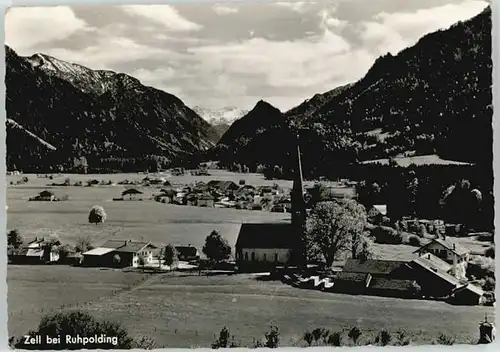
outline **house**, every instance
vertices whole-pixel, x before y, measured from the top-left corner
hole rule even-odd
[[[381,260],[376,260],[372,259],[364,260],[350,258],[346,262],[342,271],[352,273],[369,274],[373,277],[392,279],[406,279],[411,277],[410,271],[411,269],[407,266],[405,261]]]
[[[227,194],[235,191],[239,189],[241,187],[235,183],[236,182],[230,181],[213,180],[208,182],[208,186],[213,189],[218,190],[225,194]]]
[[[210,194],[202,194],[197,200],[197,206],[202,207],[214,207],[215,199],[215,197]]]
[[[293,228],[291,224],[285,223],[244,223],[241,226],[236,244],[236,262],[241,271],[253,268],[272,267],[286,265],[289,261],[291,257],[293,245]]]
[[[157,247],[149,242],[137,242],[129,240],[125,245],[116,249],[114,253],[119,256],[120,260],[120,266],[125,267],[131,266],[136,267],[140,266],[141,257],[145,265],[152,263],[154,257],[157,249]]]
[[[133,188],[131,188],[122,192],[122,196],[124,200],[142,200],[143,192]]]
[[[453,290],[448,300],[449,303],[460,305],[479,305],[484,303],[485,299],[484,295],[484,291],[479,287],[475,285],[471,284],[465,284]]]
[[[187,246],[175,246],[178,255],[178,259],[181,261],[190,261],[199,260],[200,258],[200,254],[197,248],[193,246],[189,245]]]
[[[18,249],[8,248],[8,258],[12,263],[27,264],[40,264],[57,262],[59,259],[59,253],[52,248],[45,246],[45,242],[44,238],[35,238],[34,240],[29,242],[25,245]]]
[[[139,258],[143,259],[145,264],[152,263],[157,247],[148,242],[137,242],[129,240],[110,240],[103,244],[102,246],[83,253],[83,264],[87,266],[113,266],[126,267],[130,266],[135,267],[139,267]]]
[[[56,201],[57,199],[52,191],[45,190],[41,192],[36,196],[31,198],[28,200],[41,201]]]
[[[453,290],[461,285],[461,281],[452,275],[443,270],[443,269],[427,256],[423,255],[409,262],[408,265],[412,268],[413,278],[420,286],[422,295],[428,297],[447,297]]]
[[[416,250],[414,253],[418,253],[420,255],[427,253],[431,253],[449,263],[453,265],[453,270],[455,271],[455,275],[460,276],[464,276],[467,266],[469,260],[470,250],[448,239],[433,239],[432,241]]]

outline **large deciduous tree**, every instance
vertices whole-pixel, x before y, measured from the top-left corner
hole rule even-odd
[[[367,220],[366,211],[362,205],[353,200],[341,200],[337,201],[321,202],[315,205],[308,216],[306,238],[307,236],[308,253],[320,252],[325,260],[327,266],[331,266],[337,255],[345,251],[351,252],[353,258],[366,259],[371,255],[370,246],[370,242],[365,232]]]
[[[21,246],[23,242],[23,238],[22,237],[17,229],[16,229],[9,231],[7,237],[8,246],[10,246],[15,249],[19,249]]]

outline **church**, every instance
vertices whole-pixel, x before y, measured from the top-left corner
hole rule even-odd
[[[282,266],[296,266],[301,267],[306,264],[305,251],[305,246],[303,240],[303,235],[305,231],[306,212],[301,161],[300,147],[297,144],[296,164],[293,185],[291,193],[292,211],[291,223],[242,223],[235,248],[236,262],[239,270],[243,271],[257,269],[267,269]]]

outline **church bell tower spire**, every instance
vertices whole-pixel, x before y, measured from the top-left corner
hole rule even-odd
[[[291,195],[292,209],[292,225],[297,244],[295,249],[296,253],[296,258],[301,266],[305,265],[306,258],[305,253],[304,236],[305,230],[306,214],[303,183],[303,179],[301,159],[301,154],[299,142],[299,137],[297,134],[296,147],[296,164]]]

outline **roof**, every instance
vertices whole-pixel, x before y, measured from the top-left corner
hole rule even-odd
[[[449,272],[452,268],[452,265],[449,264],[440,258],[430,253],[427,253],[420,256],[421,260],[425,262],[430,266],[433,266],[445,272]]]
[[[239,189],[239,187],[235,182],[231,181],[212,180],[208,182],[208,185],[211,187],[215,187],[220,189],[223,190],[233,189],[234,190]]]
[[[434,266],[426,260],[421,257],[420,257],[413,260],[412,263],[416,264],[434,275],[437,276],[451,284],[456,286],[460,284],[459,280],[453,276],[441,270]]]
[[[209,194],[205,194],[201,196],[200,195],[199,200],[212,200],[216,199],[211,195]]]
[[[387,213],[387,205],[373,205],[373,209],[374,208],[379,211],[382,215],[386,215]]]
[[[467,290],[474,293],[479,296],[483,296],[484,295],[484,291],[479,287],[475,285],[471,284],[466,284],[466,285],[459,287],[454,290],[453,291],[454,294],[462,291]]]
[[[50,191],[46,190],[43,191],[38,194],[41,196],[50,196],[54,195],[54,193]]]
[[[132,253],[136,253],[144,248],[148,246],[150,246],[154,248],[158,248],[157,247],[148,242],[128,242],[126,245],[115,250],[118,252],[125,253],[123,252]]]
[[[44,251],[43,249],[37,248],[29,248],[26,253],[25,255],[29,257],[39,257],[43,255]]]
[[[130,189],[128,189],[122,192],[122,195],[137,194],[142,194],[144,193],[136,189],[132,188]]]
[[[460,256],[465,254],[470,253],[470,250],[464,247],[459,244],[447,239],[432,239],[429,243],[421,247],[415,251],[414,252],[414,253],[418,252],[427,247],[431,244],[433,243],[437,243],[451,251],[456,254]]]
[[[115,240],[109,240],[100,246],[102,248],[108,248],[117,249],[126,245],[129,240],[121,240],[117,239]]]
[[[175,246],[176,250],[180,255],[187,256],[196,256],[199,254],[197,248],[192,246]]]
[[[402,261],[380,260],[367,260],[363,261],[356,259],[348,259],[344,265],[343,272],[361,273],[380,274],[389,274],[400,267],[407,262]]]
[[[412,289],[414,281],[410,280],[397,280],[381,278],[372,278],[369,286],[370,288],[381,289],[392,290],[407,291]]]
[[[91,255],[100,256],[111,252],[115,250],[116,249],[110,248],[99,247],[83,253],[84,257],[86,255]]]
[[[335,275],[333,280],[334,282],[339,281],[346,281],[359,282],[363,282],[366,280],[367,274],[361,273],[355,273],[347,272],[341,271],[343,272],[340,272]]]
[[[293,226],[289,223],[246,223],[241,225],[238,237],[236,244],[236,248],[284,248],[289,249],[293,247]]]

